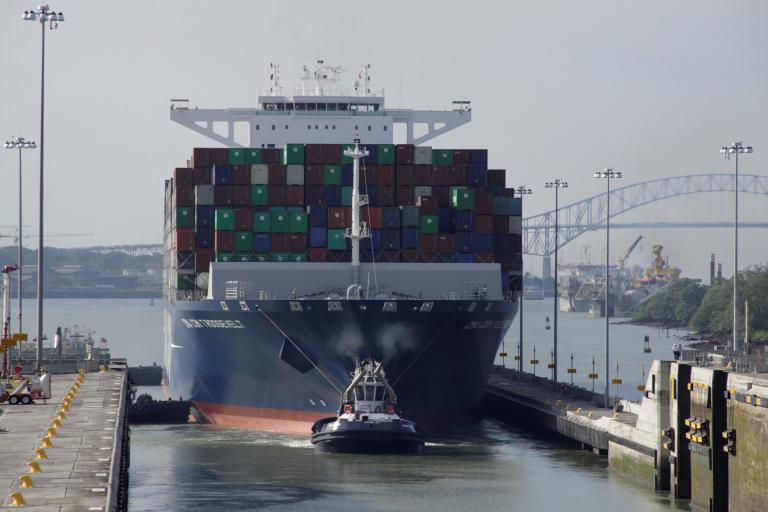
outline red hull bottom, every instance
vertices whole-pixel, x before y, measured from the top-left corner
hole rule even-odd
[[[216,425],[291,434],[311,435],[311,428],[315,421],[328,417],[329,413],[315,413],[277,409],[258,408],[217,404],[193,401],[194,407],[198,409],[209,423]]]

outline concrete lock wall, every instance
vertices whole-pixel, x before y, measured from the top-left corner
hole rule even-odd
[[[730,484],[728,499],[731,511],[768,511],[768,375],[755,375],[729,374],[727,382],[728,392],[727,410],[728,422],[728,431],[731,435],[730,444],[727,439],[725,443],[733,445],[728,458],[728,480]]]
[[[728,511],[728,455],[723,451],[724,441],[721,433],[726,430],[726,400],[724,394],[726,389],[727,375],[724,371],[694,366],[691,370],[691,381],[688,386],[690,394],[690,411],[691,417],[686,420],[687,436],[690,442],[691,484],[691,507],[692,511],[723,512]]]
[[[690,453],[689,440],[684,436],[688,430],[684,422],[690,417],[690,398],[691,394],[687,387],[690,382],[691,368],[689,364],[673,362],[670,368],[670,399],[669,403],[670,415],[670,425],[665,434],[667,446],[669,450],[670,478],[670,491],[673,498],[678,499],[690,499],[691,493]]]

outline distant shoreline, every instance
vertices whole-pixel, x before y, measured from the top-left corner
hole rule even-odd
[[[44,299],[162,299],[162,293],[161,289],[133,290],[44,290]],[[22,295],[24,299],[35,299],[37,294],[31,293],[26,293]]]

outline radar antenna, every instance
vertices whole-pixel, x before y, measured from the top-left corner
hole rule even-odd
[[[271,81],[270,91],[271,95],[282,95],[282,88],[280,84],[280,68],[279,64],[270,63],[270,83]]]

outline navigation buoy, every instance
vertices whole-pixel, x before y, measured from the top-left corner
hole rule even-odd
[[[647,335],[644,336],[643,353],[651,353],[651,348],[649,342],[649,336]]]

